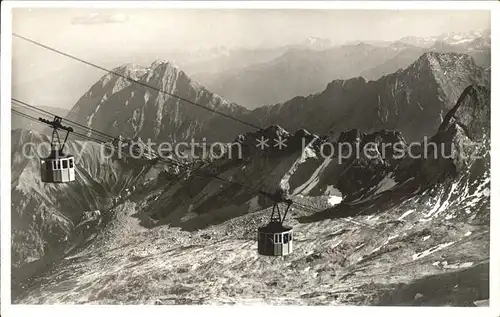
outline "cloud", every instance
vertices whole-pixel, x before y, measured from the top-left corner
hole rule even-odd
[[[91,13],[86,15],[76,17],[72,19],[72,24],[96,24],[119,23],[123,23],[128,21],[128,16],[120,13],[116,13],[112,14],[108,13]]]

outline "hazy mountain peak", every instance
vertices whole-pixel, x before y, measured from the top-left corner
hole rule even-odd
[[[168,140],[187,140],[199,134],[203,134],[213,141],[213,134],[221,130],[205,127],[211,124],[234,128],[238,127],[240,133],[243,126],[210,113],[200,108],[207,108],[234,114],[244,113],[245,109],[226,101],[218,95],[210,92],[170,61],[156,60],[147,69],[130,63],[119,66],[116,71],[105,75],[81,98],[69,113],[68,118],[82,123],[91,128],[105,132],[112,135],[121,135],[127,138],[137,137]],[[140,85],[115,74],[130,74],[133,79],[145,85]],[[181,99],[189,100],[201,106],[197,107]],[[224,134],[223,140],[232,136]],[[204,129],[212,130],[201,133]],[[217,139],[221,139],[219,134]]]
[[[311,37],[307,37],[303,42],[304,45],[314,48],[323,49],[328,47],[331,46],[331,42],[330,40],[318,37],[310,36]]]
[[[339,89],[349,89],[363,85],[367,83],[367,81],[364,77],[358,76],[359,77],[355,77],[348,79],[336,79],[330,82],[327,86],[325,90],[325,92],[338,90]]]
[[[491,33],[487,30],[482,32],[474,31],[458,33],[453,32],[440,35],[436,36],[420,37],[416,36],[409,36],[401,38],[399,41],[421,47],[427,48],[433,46],[436,42],[440,42],[443,44],[455,46],[453,45],[457,45],[466,44],[472,42],[474,39],[482,37],[489,37]]]
[[[263,133],[275,135],[279,137],[280,136],[288,136],[289,134],[289,132],[284,129],[279,125],[278,124],[274,124],[264,129]]]
[[[178,71],[180,71],[180,67],[173,63],[173,62],[161,59],[157,59],[151,64],[150,69],[155,69],[159,67],[165,67],[165,69],[174,69]]]
[[[132,78],[132,79],[137,80],[147,72],[147,70],[144,66],[134,63],[125,63],[113,69],[112,72],[120,75]],[[108,81],[111,74],[111,73],[106,75],[101,78],[102,81]]]
[[[415,48],[417,47],[408,43],[406,43],[402,41],[394,41],[396,42],[392,42],[389,46],[389,48],[391,48],[395,50],[401,50],[409,48]]]

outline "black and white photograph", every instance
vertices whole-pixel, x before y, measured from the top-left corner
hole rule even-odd
[[[2,288],[2,306],[45,305],[331,306],[492,307],[492,271],[499,265],[490,265],[491,199],[492,87],[492,45],[493,15],[490,9],[404,9],[280,8],[279,0],[274,8],[197,7],[109,6],[10,6],[11,29],[2,30],[2,37],[8,36],[11,56],[2,63],[2,86],[7,75],[9,94],[2,88],[2,200],[10,193],[7,206],[2,202],[2,284],[8,281],[9,289]],[[4,140],[10,139],[10,158]],[[10,132],[3,123],[10,120]]]

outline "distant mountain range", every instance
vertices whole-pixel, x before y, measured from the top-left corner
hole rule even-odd
[[[284,54],[271,60],[225,71],[208,73],[204,72],[198,73],[194,72],[193,76],[210,90],[223,96],[228,100],[252,109],[258,106],[278,103],[298,95],[306,95],[322,90],[333,79],[346,79],[360,75],[369,80],[374,80],[408,66],[421,55],[426,52],[449,52],[464,53],[472,56],[478,65],[487,68],[490,64],[491,48],[489,32],[479,33],[451,34],[429,38],[404,38],[398,41],[387,43],[358,43],[331,47],[321,50],[315,50],[304,48],[287,50]]]
[[[459,45],[469,43],[474,41],[478,38],[491,38],[491,30],[488,29],[483,31],[475,31],[456,33],[447,33],[440,35],[436,36],[424,37],[408,36],[400,39],[402,42],[413,45],[423,47],[430,47],[437,42],[442,42],[448,45]]]
[[[284,103],[257,108],[250,115],[262,125],[277,124],[289,130],[303,128],[322,134],[337,134],[345,130],[356,128],[364,132],[370,132],[382,129],[393,129],[402,132],[407,141],[419,140],[435,131],[441,122],[443,117],[454,104],[463,90],[470,84],[480,84],[489,85],[489,79],[482,68],[476,65],[473,59],[468,55],[453,53],[425,53],[408,67],[374,81],[366,81],[362,76],[344,80],[333,80],[322,92],[304,97],[296,97]]]
[[[323,50],[295,49],[288,51],[284,54],[270,61],[253,65],[239,69],[232,69],[223,73],[201,74],[193,74],[194,78],[203,83],[206,87],[230,100],[249,108],[254,108],[258,106],[273,104],[301,95],[307,95],[323,90],[329,82],[335,79],[347,79],[363,74],[371,79],[378,75],[366,73],[373,68],[395,57],[403,51],[413,49],[408,46],[392,45],[385,47],[374,46],[366,43],[339,46]],[[412,48],[417,51],[422,52],[421,48]]]
[[[172,56],[168,60],[173,61],[185,71],[191,74],[196,74],[198,79],[202,82],[204,77],[222,73],[228,71],[244,68],[253,65],[270,61],[292,50],[306,50],[317,51],[326,49],[332,46],[331,40],[315,37],[309,37],[298,43],[275,47],[249,48],[242,48],[224,49],[218,48],[210,54],[205,50],[195,52],[196,58],[193,58],[193,53],[186,53],[182,51],[175,51],[168,54]]]
[[[318,134],[337,133],[354,127],[366,132],[382,129],[398,129],[408,140],[419,139],[437,129],[444,115],[452,106],[465,87],[471,84],[488,84],[490,79],[469,55],[453,53],[424,53],[408,67],[374,81],[367,81],[361,77],[332,80],[321,92],[302,97],[298,96],[283,103],[258,108],[252,111],[233,103],[228,102],[222,97],[209,91],[173,64],[159,60],[146,68],[130,64],[119,67],[115,71],[132,77],[151,86],[160,88],[169,93],[194,101],[205,107],[219,111],[258,126],[266,126],[277,124],[292,132],[303,127]],[[156,91],[130,82],[109,73],[101,79],[83,96],[69,113],[68,118],[109,134],[133,138],[138,137],[155,141],[176,141],[205,138],[210,141],[232,141],[235,135],[251,131],[252,128]],[[364,56],[382,59],[390,47],[380,50],[369,45],[350,46],[352,51],[351,58],[355,55],[361,64]],[[301,56],[299,51],[291,55]],[[259,87],[257,83],[248,87]]]
[[[218,47],[193,51],[182,49],[161,50],[155,47],[149,47],[140,54],[132,54],[128,50],[119,51],[115,54],[101,55],[92,61],[110,69],[125,63],[149,65],[156,60],[166,60],[176,65],[210,90],[230,102],[234,102],[250,109],[265,105],[280,103],[297,96],[306,95],[324,90],[327,84],[334,79],[346,79],[358,76],[362,76],[369,80],[374,80],[408,66],[421,55],[428,51],[467,53],[473,57],[478,65],[488,68],[490,57],[490,32],[486,31],[421,38],[412,37],[390,42],[376,41],[354,42],[343,45],[333,44],[329,40],[312,36],[301,41],[289,45],[274,47],[270,45],[252,48]],[[40,93],[34,94],[28,87],[37,87],[51,95],[52,105],[64,108],[75,104],[77,96],[83,95],[91,84],[96,82],[102,74],[99,70],[89,67],[76,67],[70,65],[58,67],[33,76],[29,75],[16,78],[13,82],[13,91],[16,97],[23,100],[30,100],[40,98]],[[19,73],[31,73],[28,65],[14,61],[18,68]],[[65,85],[54,84],[55,81],[44,81],[48,75],[67,81]],[[452,46],[430,49],[438,41]],[[365,59],[363,54],[367,54],[367,47],[370,55]],[[352,47],[358,47],[360,52],[353,51]],[[392,46],[392,50],[387,47]]]

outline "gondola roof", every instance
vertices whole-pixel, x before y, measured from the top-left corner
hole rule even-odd
[[[63,152],[56,150],[52,150],[48,156],[41,159],[59,159],[70,158],[74,156],[70,154],[67,154]]]
[[[259,232],[272,233],[277,233],[284,232],[292,230],[292,228],[291,227],[283,226],[283,224],[279,222],[269,222],[267,225],[259,228],[258,229]]]

